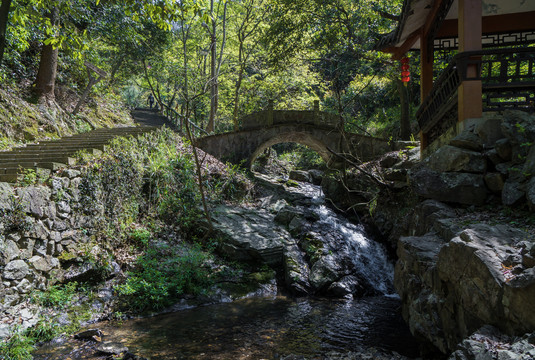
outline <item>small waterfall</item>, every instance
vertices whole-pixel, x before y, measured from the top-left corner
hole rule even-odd
[[[346,268],[356,277],[365,283],[379,294],[392,296],[396,296],[393,286],[394,268],[388,257],[385,247],[368,237],[362,225],[352,223],[326,206],[324,197],[319,186],[300,182],[300,187],[292,190],[308,197],[308,209],[318,215],[319,220],[312,224],[314,231],[321,233],[327,252],[335,253],[339,257],[346,260],[352,265],[345,264]]]
[[[331,250],[342,251],[351,259],[358,277],[365,280],[374,290],[384,295],[391,295],[393,292],[393,280],[394,268],[387,256],[385,248],[381,245],[367,236],[362,225],[356,225],[351,223],[346,219],[338,215],[333,211],[324,205],[319,205],[311,209],[321,217],[317,224],[323,228],[341,235],[342,241],[336,243],[342,248]]]

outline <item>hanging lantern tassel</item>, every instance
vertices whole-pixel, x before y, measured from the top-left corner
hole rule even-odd
[[[410,74],[409,67],[410,69],[409,62],[409,58],[406,57],[401,59],[401,80],[404,84],[406,87],[410,79]]]

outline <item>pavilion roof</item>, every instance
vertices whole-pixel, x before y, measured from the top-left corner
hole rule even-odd
[[[395,30],[382,36],[376,44],[374,49],[386,52],[395,52],[400,49],[404,51],[420,49],[420,36],[425,26],[429,27],[430,17],[437,17],[441,3],[448,14],[441,14],[444,20],[436,34],[436,38],[457,38],[458,0],[404,0],[402,11],[398,25]],[[483,18],[483,34],[533,31],[526,36],[535,43],[535,0],[482,0]]]

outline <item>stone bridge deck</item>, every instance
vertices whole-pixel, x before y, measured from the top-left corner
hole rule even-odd
[[[343,121],[338,115],[319,111],[316,105],[314,110],[276,110],[270,109],[250,114],[242,118],[242,128],[238,131],[208,136],[197,139],[195,145],[221,160],[238,164],[244,162],[247,167],[267,148],[278,143],[293,142],[307,146],[314,150],[329,164],[336,160],[330,150],[340,153],[350,153],[364,161],[367,161],[387,152],[404,148],[406,144],[395,142],[391,143],[387,140],[363,135],[348,133],[343,130]]]

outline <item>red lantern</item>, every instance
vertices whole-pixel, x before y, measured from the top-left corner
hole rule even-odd
[[[410,81],[410,70],[409,72],[410,67],[409,62],[409,58],[405,57],[400,60],[401,64],[401,80],[406,86],[409,81]]]

